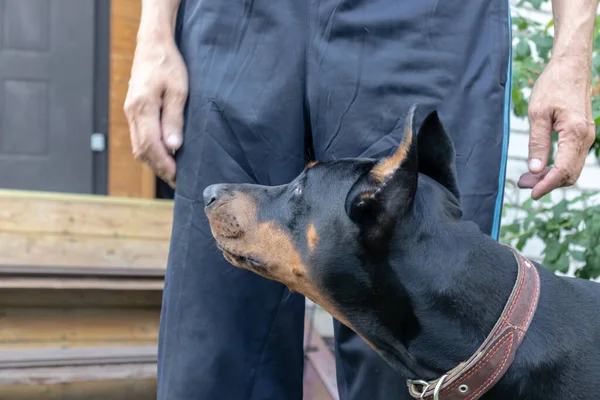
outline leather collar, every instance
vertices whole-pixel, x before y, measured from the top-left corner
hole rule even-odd
[[[518,267],[518,273],[516,282],[510,297],[500,317],[492,331],[474,355],[441,377],[433,381],[408,380],[409,393],[416,399],[423,400],[475,400],[480,398],[496,384],[504,375],[512,363],[518,348],[525,336],[537,307],[540,291],[540,280],[538,272],[533,263],[524,257],[516,250],[511,248],[517,261]]]

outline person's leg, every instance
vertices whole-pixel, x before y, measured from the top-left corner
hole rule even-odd
[[[177,35],[180,48],[189,70],[190,94],[185,113],[184,143],[177,155],[177,183],[174,205],[174,218],[160,326],[158,372],[158,398],[166,400],[207,400],[302,399],[304,297],[290,292],[282,285],[231,265],[225,261],[216,246],[203,210],[202,192],[207,185],[219,182],[246,182],[273,185],[291,181],[304,168],[305,128],[303,107],[304,95],[305,26],[301,26],[302,2],[282,0],[274,8],[271,0],[241,2],[224,0],[187,0],[181,7],[178,19]]]
[[[496,235],[503,189],[505,151],[507,143],[509,90],[507,83],[510,50],[508,0],[475,1],[401,0],[356,1],[352,0],[321,0],[310,3],[311,31],[308,52],[307,88],[316,159],[324,160],[346,157],[379,157],[389,155],[399,143],[404,127],[404,117],[412,104],[418,103],[418,110],[438,110],[443,123],[453,140],[457,153],[457,166],[465,219],[475,220],[484,232]],[[405,377],[399,376],[361,339],[344,326],[335,322],[338,382],[341,399],[409,399]]]

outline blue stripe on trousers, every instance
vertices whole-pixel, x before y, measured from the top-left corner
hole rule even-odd
[[[512,27],[510,11],[510,2],[509,0],[508,11],[508,16],[509,52],[507,74],[507,79],[505,87],[504,123],[503,138],[503,147],[502,152],[500,173],[499,174],[498,191],[495,208],[493,224],[491,235],[495,240],[499,240],[499,234],[502,215],[502,209],[506,175],[510,129],[510,118],[512,105],[511,101],[512,85]]]

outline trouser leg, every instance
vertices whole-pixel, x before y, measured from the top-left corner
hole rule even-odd
[[[189,1],[182,4],[178,19],[178,42],[189,71],[190,93],[185,112],[184,143],[177,155],[177,186],[175,194],[173,227],[160,324],[158,373],[158,398],[166,400],[195,400],[302,399],[304,297],[290,292],[282,285],[228,264],[217,249],[203,210],[202,191],[207,185],[220,182],[278,184],[292,180],[304,167],[305,138],[304,93],[304,27],[297,21],[303,8],[287,0],[279,0],[276,8],[270,0],[241,2],[222,0]]]
[[[437,109],[444,125],[452,138],[457,152],[457,169],[465,219],[475,221],[485,233],[496,235],[502,197],[508,127],[508,97],[507,80],[510,49],[507,0],[476,1],[398,0],[357,1],[353,0],[321,0],[310,2],[309,11],[312,31],[308,45],[307,87],[316,158],[323,160],[345,157],[380,157],[390,154],[400,141],[404,125],[403,118],[411,104],[418,103],[421,109]],[[335,322],[338,381],[341,400],[408,399],[405,378],[397,375],[365,342],[344,326]]]

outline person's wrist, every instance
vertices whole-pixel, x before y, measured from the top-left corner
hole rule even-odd
[[[574,70],[573,73],[586,73],[591,70],[592,64],[592,53],[591,49],[580,48],[558,47],[556,45],[552,52],[551,61],[563,61],[574,65],[583,69]]]
[[[573,83],[577,84],[577,86],[582,85],[587,86],[591,85],[592,59],[591,52],[584,49],[566,49],[562,48],[555,53],[554,49],[549,64],[560,65],[559,70],[564,72],[568,71],[568,80]]]
[[[159,22],[146,21],[142,21],[140,24],[137,35],[137,41],[138,45],[148,44],[153,45],[172,43],[174,39],[174,27],[169,23],[165,21],[159,23]]]
[[[593,47],[592,38],[593,40],[592,32],[582,28],[577,30],[572,28],[570,29],[564,29],[558,34],[557,32],[552,50],[552,58],[559,59],[563,59],[589,64],[591,69],[591,59]]]
[[[176,10],[170,10],[165,7],[160,7],[151,3],[150,5],[143,5],[141,18],[137,35],[137,41],[142,44],[147,43],[156,44],[172,42],[174,38],[176,15]]]

